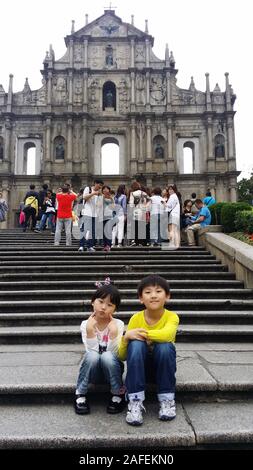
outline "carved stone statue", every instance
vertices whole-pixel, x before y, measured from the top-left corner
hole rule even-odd
[[[65,149],[63,141],[61,141],[57,143],[55,149],[55,155],[56,159],[64,159],[65,153]]]
[[[164,158],[164,149],[159,141],[156,145],[155,150],[155,157],[158,158]]]
[[[67,94],[66,91],[66,79],[63,77],[58,77],[55,86],[55,96],[56,102],[60,104],[61,103],[66,101]]]
[[[112,66],[114,64],[113,57],[113,50],[111,46],[106,48],[106,65],[108,66]]]
[[[215,157],[218,158],[224,158],[225,156],[225,149],[224,145],[219,143],[220,144],[215,145]]]

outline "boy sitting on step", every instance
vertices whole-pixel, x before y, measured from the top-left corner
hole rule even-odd
[[[164,420],[173,420],[176,416],[175,394],[176,352],[174,343],[179,320],[177,314],[164,308],[164,304],[170,297],[169,285],[165,279],[157,275],[149,275],[142,280],[138,287],[138,293],[139,299],[144,305],[144,310],[137,313],[132,316],[128,325],[126,333],[122,338],[119,350],[119,358],[123,360],[127,359],[127,368],[126,385],[129,401],[126,422],[131,425],[141,425],[143,422],[142,411],[145,410],[143,403],[145,399],[145,392],[147,375],[147,371],[153,373],[157,385],[158,399],[160,405],[159,414],[159,419]]]
[[[85,348],[85,354],[80,369],[77,384],[75,400],[75,410],[77,414],[86,414],[90,413],[90,408],[87,397],[88,387],[90,383],[94,384],[107,382],[110,383],[111,393],[111,397],[107,407],[107,412],[113,414],[121,412],[125,405],[125,391],[122,381],[122,375],[124,367],[123,363],[117,358],[118,347],[121,340],[124,329],[124,324],[121,320],[113,318],[113,315],[120,305],[120,294],[117,288],[110,283],[110,278],[106,278],[104,284],[97,282],[96,285],[98,288],[92,297],[92,302],[93,312],[88,319],[82,322],[81,326],[82,338]]]

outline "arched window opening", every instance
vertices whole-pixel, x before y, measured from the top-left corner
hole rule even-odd
[[[183,173],[186,174],[191,174],[195,172],[194,152],[194,144],[191,142],[186,142],[184,145],[183,150],[184,152],[183,157],[184,155],[183,162]]]
[[[225,139],[223,135],[221,134],[217,134],[215,137],[215,158],[225,158]]]
[[[35,175],[36,173],[36,145],[33,143],[29,142],[24,145],[24,157],[23,174],[30,175]]]
[[[106,175],[119,175],[119,145],[117,140],[112,138],[107,138],[109,139],[104,139],[101,144],[101,174]]]
[[[4,155],[4,146],[3,139],[4,138],[0,137],[0,161],[3,161]]]
[[[155,159],[164,158],[165,156],[165,140],[163,136],[159,135],[158,135],[154,137],[153,142],[153,154]]]
[[[105,83],[103,87],[103,110],[107,109],[107,108],[116,110],[116,87],[114,83],[110,81],[109,81]]]
[[[57,136],[54,140],[54,152],[55,160],[64,160],[65,156],[65,141],[64,137],[60,136]]]

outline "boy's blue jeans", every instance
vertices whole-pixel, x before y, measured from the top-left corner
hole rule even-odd
[[[81,365],[78,378],[77,385],[76,393],[81,394],[86,394],[88,390],[89,383],[95,384],[100,383],[110,383],[111,393],[116,394],[121,393],[122,385],[122,375],[124,366],[122,362],[117,358],[115,354],[110,351],[106,351],[101,354],[95,351],[89,351],[85,353],[83,361]]]
[[[126,386],[128,395],[137,394],[137,398],[144,399],[145,395],[144,392],[146,388],[146,381],[150,381],[150,379],[156,382],[158,395],[159,400],[163,398],[163,395],[174,394],[176,382],[175,376],[176,370],[176,350],[173,343],[153,343],[153,350],[151,354],[146,341],[132,340],[128,343],[127,356],[127,367]]]

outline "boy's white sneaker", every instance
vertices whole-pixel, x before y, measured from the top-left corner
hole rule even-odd
[[[128,409],[126,417],[126,422],[131,425],[138,426],[142,424],[143,422],[142,410],[146,411],[143,405],[142,401],[137,399],[138,400],[130,400],[130,401],[128,405]]]
[[[160,402],[159,417],[159,419],[165,421],[174,419],[176,416],[176,405],[174,400],[165,400]]]

